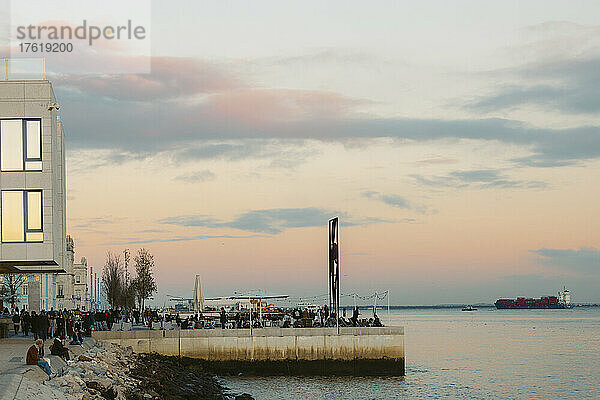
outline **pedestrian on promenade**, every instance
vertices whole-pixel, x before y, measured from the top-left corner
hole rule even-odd
[[[36,312],[32,310],[31,315],[31,326],[32,332],[34,336],[34,340],[37,340],[39,336],[39,318]]]
[[[48,333],[50,326],[50,324],[48,316],[46,312],[42,311],[39,317],[39,334],[40,338],[44,341],[48,338]]]
[[[224,308],[223,307],[221,308],[220,319],[222,329],[226,329],[227,318],[227,314]]]
[[[55,337],[56,331],[56,312],[53,307],[52,307],[48,314],[48,316],[50,324],[50,337]]]
[[[22,322],[22,328],[24,336],[29,336],[29,333],[31,329],[31,318],[28,311],[23,311],[22,314],[21,318]]]
[[[52,374],[49,362],[43,359],[43,349],[44,343],[41,339],[37,339],[34,344],[29,348],[27,353],[26,360],[27,365],[38,365],[48,374],[49,378]]]
[[[356,307],[353,312],[353,315],[351,319],[352,324],[355,328],[357,325],[357,324],[359,316],[359,307]]]
[[[12,319],[14,328],[15,336],[17,336],[19,331],[20,321],[21,319],[17,311],[13,316]]]

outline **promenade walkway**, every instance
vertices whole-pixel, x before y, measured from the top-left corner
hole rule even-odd
[[[44,382],[48,380],[48,376],[39,366],[30,366],[25,363],[27,350],[34,343],[33,336],[26,337],[10,335],[8,339],[0,339],[0,400],[24,400],[28,399],[69,400],[74,400],[74,397],[55,389],[45,386]],[[50,359],[53,371],[60,371],[66,364],[60,357],[50,355],[49,345],[51,341],[47,341],[45,345],[45,357]],[[85,348],[81,346],[66,346],[70,349],[72,357],[82,353],[90,344],[85,343]]]

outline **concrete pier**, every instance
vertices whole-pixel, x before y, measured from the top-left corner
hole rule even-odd
[[[94,339],[131,347],[137,353],[157,353],[163,355],[196,358],[207,369],[220,374],[237,373],[242,372],[254,375],[381,375],[404,376],[404,327],[358,327],[356,328],[340,328],[339,336],[336,328],[270,328],[254,329],[251,334],[250,329],[177,330],[99,331],[93,333]]]

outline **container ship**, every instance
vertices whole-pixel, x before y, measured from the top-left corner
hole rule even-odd
[[[565,309],[572,308],[570,292],[566,288],[562,291],[558,292],[558,296],[548,296],[535,299],[536,298],[531,298],[519,297],[515,299],[498,299],[495,303],[496,309]]]

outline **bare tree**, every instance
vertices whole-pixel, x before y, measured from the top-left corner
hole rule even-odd
[[[136,296],[134,283],[130,276],[129,271],[130,257],[130,253],[129,249],[125,249],[123,253],[124,255],[125,280],[124,285],[124,302],[125,308],[130,309],[135,308],[135,302]]]
[[[123,305],[124,297],[124,269],[120,254],[115,254],[109,251],[106,257],[106,261],[102,273],[102,285],[107,297],[107,299],[112,308],[116,308]]]
[[[152,268],[154,267],[154,259],[152,254],[147,249],[142,248],[139,249],[137,254],[134,258],[136,273],[136,277],[133,282],[134,287],[140,310],[144,310],[144,306],[145,300],[152,296],[153,293],[156,292],[157,288],[152,272]]]
[[[12,310],[14,310],[16,306],[18,289],[22,286],[25,281],[24,274],[6,274],[4,278],[1,292],[3,292],[3,298],[8,300],[11,306]]]

